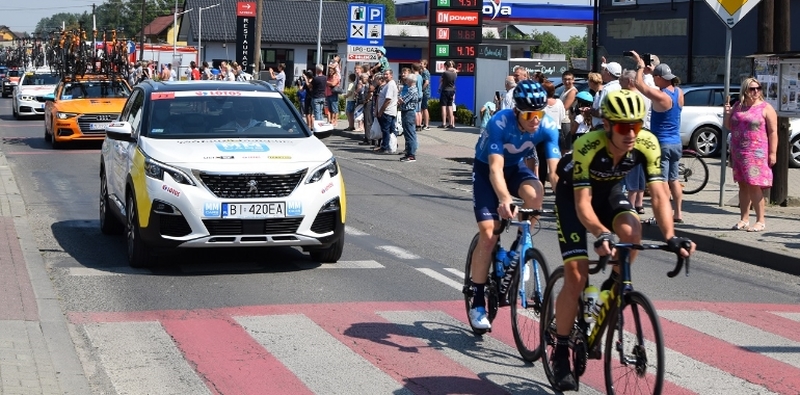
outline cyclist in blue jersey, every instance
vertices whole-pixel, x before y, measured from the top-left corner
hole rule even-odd
[[[473,171],[473,199],[474,211],[479,230],[479,241],[472,255],[471,274],[474,298],[469,315],[472,326],[479,329],[490,329],[491,325],[486,314],[485,289],[492,251],[498,238],[493,233],[501,218],[512,218],[515,213],[511,211],[512,195],[523,199],[525,208],[541,209],[544,192],[542,184],[532,170],[526,166],[524,158],[534,152],[536,144],[545,144],[549,168],[555,170],[561,155],[558,142],[559,138],[560,120],[553,120],[543,112],[547,101],[547,95],[541,84],[530,80],[519,81],[513,93],[516,108],[498,111],[489,121],[487,128],[483,131],[477,143]],[[557,176],[553,170],[550,175],[551,185],[557,185]]]

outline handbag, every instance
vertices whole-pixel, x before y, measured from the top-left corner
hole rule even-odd
[[[370,127],[369,139],[372,140],[378,140],[382,138],[382,131],[378,120],[376,119],[375,119],[372,124],[371,129]]]
[[[340,95],[344,93],[341,87],[337,85],[337,86],[331,88],[331,93],[335,95]]]

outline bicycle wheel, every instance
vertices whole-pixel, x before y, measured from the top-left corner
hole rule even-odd
[[[516,272],[509,288],[509,301],[511,308],[511,315],[512,329],[517,349],[525,361],[532,362],[540,358],[542,351],[539,319],[541,315],[544,290],[549,276],[549,269],[542,253],[534,247],[527,251],[524,266],[520,266]],[[527,307],[523,308],[520,300],[520,284],[523,284],[527,301]],[[535,266],[536,273],[533,271]]]
[[[679,180],[683,187],[683,194],[694,194],[700,191],[708,184],[709,172],[707,164],[701,156],[695,152],[684,150],[681,158],[679,162]]]
[[[633,291],[624,296],[622,308],[622,338],[619,337],[620,333],[618,324],[619,314],[614,314],[609,317],[609,326],[605,345],[604,366],[606,387],[608,395],[625,394],[661,394],[664,376],[664,354],[663,335],[655,308],[650,300],[644,294]]]
[[[471,266],[473,252],[478,242],[479,236],[477,233],[473,238],[470,244],[467,255],[464,273],[464,280],[462,292],[464,295],[465,307],[467,316],[467,320],[473,332],[477,335],[482,335],[488,331],[485,329],[475,328],[471,323],[469,316],[469,312],[472,307],[472,303],[474,292],[472,289]],[[487,301],[486,305],[487,313],[490,322],[493,321],[497,313],[499,299],[493,289],[494,287],[491,274],[491,266],[490,264],[489,275],[487,278],[486,291]],[[492,252],[492,258],[496,254],[499,244],[499,240]]]
[[[552,386],[556,385],[554,381],[554,374],[551,362],[554,355],[556,344],[555,302],[556,298],[561,291],[564,285],[564,270],[563,266],[558,266],[550,275],[545,290],[543,299],[542,312],[540,316],[540,326],[539,330],[541,338],[540,344],[542,349],[541,354],[543,368],[548,380]]]

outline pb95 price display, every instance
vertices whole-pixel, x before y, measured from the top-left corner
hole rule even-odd
[[[460,58],[475,58],[478,53],[478,44],[443,44],[435,43],[433,57]]]
[[[482,27],[435,27],[435,40],[438,41],[462,42],[473,43],[480,43],[482,39]]]
[[[482,9],[483,4],[483,0],[430,0],[432,8],[441,8],[469,10],[478,10]]]

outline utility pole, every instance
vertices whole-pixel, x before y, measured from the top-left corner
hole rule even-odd
[[[773,43],[774,27],[773,23],[775,19],[774,8],[774,3],[771,1],[761,1],[758,5],[758,20],[757,24],[758,28],[758,32],[757,53],[767,54],[768,53],[773,53],[774,49]]]
[[[141,62],[144,57],[144,44],[145,36],[144,32],[145,22],[146,4],[146,0],[142,0],[141,19],[140,45],[140,52],[139,61]]]
[[[253,79],[260,80],[261,52],[262,33],[263,19],[263,0],[256,0],[256,6],[255,37],[255,43],[251,43],[250,45],[255,45],[256,49],[254,58],[253,75]]]
[[[773,185],[770,190],[769,199],[769,203],[785,206],[788,199],[788,166],[789,144],[789,118],[785,117],[778,117],[778,144],[776,156],[776,162],[772,169],[773,171]],[[791,21],[790,14],[790,0],[774,0],[774,22],[773,49],[775,53],[785,53],[790,51],[790,25]]]

